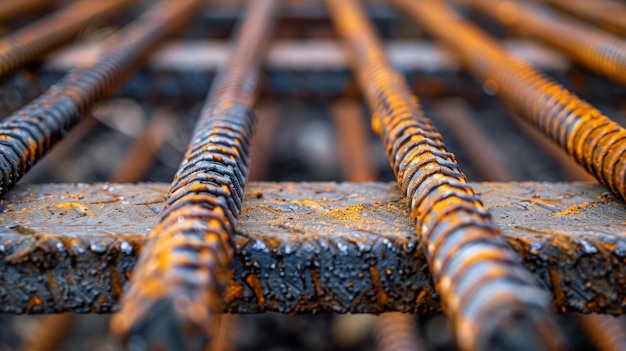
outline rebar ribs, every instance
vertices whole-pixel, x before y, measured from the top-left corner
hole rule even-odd
[[[233,254],[234,231],[239,217],[248,167],[248,146],[251,138],[254,121],[252,110],[259,79],[259,70],[265,45],[271,31],[272,20],[277,7],[276,0],[251,0],[240,29],[228,64],[219,71],[192,137],[188,150],[171,186],[158,224],[150,233],[151,240],[140,259],[123,302],[121,312],[112,322],[113,330],[127,339],[129,343],[143,343],[150,348],[161,347],[168,349],[203,350],[211,343],[216,326],[215,312],[222,310],[223,292],[231,272],[230,264]]]
[[[507,246],[482,203],[468,184],[453,155],[445,149],[440,135],[421,111],[416,97],[412,95],[403,77],[389,66],[381,45],[357,3],[351,0],[328,1],[334,24],[344,40],[357,79],[373,113],[372,126],[382,139],[395,174],[416,225],[417,234],[421,236],[420,246],[428,260],[436,287],[441,294],[443,310],[452,318],[460,347],[464,350],[506,349],[518,344],[527,349],[557,349],[560,342],[549,312],[547,296],[529,273],[521,266],[519,257]]]

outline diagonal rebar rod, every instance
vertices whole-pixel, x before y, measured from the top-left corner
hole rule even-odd
[[[546,6],[526,1],[506,0],[501,1],[483,0],[455,0],[458,2],[476,9],[496,19],[504,25],[516,27],[558,49],[590,68],[622,84],[626,84],[626,39],[587,24],[582,21],[560,14]]]
[[[0,38],[0,77],[3,77],[25,64],[37,58],[42,54],[69,41],[85,27],[96,19],[112,15],[138,1],[136,0],[109,0],[105,1],[93,0],[80,0],[50,15]]]
[[[453,155],[446,150],[440,135],[421,111],[416,96],[412,95],[403,77],[389,65],[381,44],[357,3],[353,0],[327,1],[335,27],[343,39],[359,84],[373,113],[371,126],[381,137],[405,199],[410,207],[410,214],[416,225],[416,232],[421,238],[420,246],[428,260],[437,290],[441,295],[443,309],[451,318],[462,350],[509,349],[513,348],[543,350],[560,348],[559,333],[548,310],[549,301],[545,293],[529,273],[520,265],[520,259],[504,241],[486,209],[460,170]]]
[[[151,231],[150,240],[137,265],[122,304],[121,312],[112,321],[111,328],[131,345],[146,345],[150,349],[168,349],[203,350],[212,344],[216,327],[216,312],[222,310],[223,293],[231,273],[234,233],[240,213],[248,166],[249,143],[252,135],[254,120],[252,109],[259,81],[259,72],[266,45],[269,39],[278,2],[274,0],[255,0],[250,2],[235,41],[228,63],[220,69],[197,124],[184,159],[172,183],[157,226]]]
[[[613,0],[579,0],[575,1],[567,0],[540,0],[542,1],[595,24],[622,36],[626,36],[626,3]]]
[[[201,1],[196,0],[167,1],[163,0],[153,7],[134,22],[107,40],[102,54],[91,66],[76,68],[38,98],[0,123],[0,195],[4,194],[75,125],[82,119],[83,114],[91,108],[95,103],[111,94],[138,66],[147,55],[170,34],[182,27]]]
[[[626,130],[604,115],[598,110],[544,75],[524,60],[510,53],[501,45],[475,26],[459,17],[452,8],[437,0],[423,0],[417,1],[393,0],[396,4],[413,16],[418,23],[433,36],[451,48],[474,75],[496,87],[497,93],[522,116],[558,143],[561,147],[590,173],[622,198],[626,200]]]

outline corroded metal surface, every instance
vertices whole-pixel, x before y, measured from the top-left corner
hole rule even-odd
[[[232,264],[233,272],[226,293],[227,310],[236,313],[255,313],[265,311],[289,313],[337,312],[378,313],[388,310],[431,314],[440,312],[438,296],[432,287],[427,265],[399,189],[395,185],[384,183],[252,183],[247,186],[240,224],[235,237],[235,254]],[[167,184],[122,185],[118,184],[62,184],[58,185],[18,185],[2,204],[0,243],[0,311],[14,313],[92,312],[107,313],[116,309],[123,287],[131,275],[138,255],[146,243],[149,231],[155,225],[167,191]],[[623,216],[626,206],[601,186],[581,183],[473,183],[473,187],[481,196],[508,243],[523,259],[525,265],[553,295],[553,304],[558,312],[626,313],[626,227]]]
[[[489,0],[457,0],[465,4],[470,5],[495,18],[505,25],[516,26],[525,32],[537,37],[554,47],[562,51],[591,68],[610,78],[626,84],[626,40],[603,30],[594,27],[583,22],[557,13],[546,6],[526,1],[507,0],[496,3]]]
[[[149,349],[167,349],[204,350],[213,343],[216,325],[216,311],[223,309],[223,294],[231,272],[231,261],[233,254],[234,233],[238,222],[249,163],[248,152],[254,121],[252,108],[255,101],[261,63],[266,43],[269,39],[278,2],[274,0],[256,0],[250,2],[234,42],[229,62],[219,71],[195,129],[186,154],[168,192],[168,196],[160,215],[159,222],[150,233],[151,240],[144,252],[125,295],[120,313],[111,322],[112,330],[130,343],[140,342]]]
[[[554,140],[601,182],[617,193],[626,198],[626,130],[605,116],[598,110],[561,86],[543,75],[524,60],[511,54],[498,43],[475,26],[463,20],[450,8],[438,0],[414,2],[402,0],[393,1],[406,10],[431,34],[453,49],[462,59],[470,70],[481,79],[495,87],[498,94],[522,115]]]
[[[54,13],[49,16],[22,28],[0,39],[0,78],[26,63],[35,59],[41,54],[70,40],[85,27],[95,19],[110,16],[132,4],[136,0],[112,0],[108,1],[88,0],[82,0],[69,5],[65,8]],[[24,3],[21,1],[4,1],[4,3]],[[1,14],[2,8],[0,8],[0,18]]]
[[[94,64],[75,69],[57,84],[51,87],[41,96],[4,120],[0,124],[0,194],[4,194],[53,146],[76,124],[80,121],[84,113],[99,100],[108,95],[128,77],[137,67],[143,58],[169,34],[181,27],[193,13],[200,0],[183,0],[181,1],[161,1],[145,13],[136,21],[117,33],[107,41],[105,51]]]
[[[357,2],[350,0],[337,1],[327,0],[327,4],[338,32],[343,38],[358,82],[373,113],[372,128],[381,138],[405,200],[410,208],[410,217],[414,221],[421,243],[419,248],[428,261],[435,285],[442,298],[442,306],[454,325],[458,343],[462,350],[506,349],[517,345],[529,349],[545,350],[561,348],[559,333],[548,308],[547,295],[520,263],[520,259],[506,244],[486,209],[460,170],[453,155],[446,150],[440,135],[425,116],[403,77],[390,66],[378,38],[363,13]],[[384,293],[378,298],[384,301],[387,297]]]

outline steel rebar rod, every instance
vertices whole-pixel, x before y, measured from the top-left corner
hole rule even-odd
[[[163,0],[153,7],[134,22],[107,40],[102,55],[90,66],[77,68],[64,77],[61,81],[51,87],[42,95],[0,123],[0,194],[4,194],[77,123],[82,119],[84,113],[98,101],[109,95],[134,71],[144,58],[170,34],[184,25],[201,1],[197,0],[167,1]]]
[[[37,58],[42,54],[69,41],[84,28],[95,19],[113,15],[136,1],[137,0],[110,0],[106,1],[92,0],[80,0],[50,15],[0,38],[0,77],[3,77],[23,65]]]
[[[222,309],[223,293],[231,273],[234,233],[238,221],[249,162],[248,155],[254,120],[252,109],[256,96],[261,62],[270,34],[278,2],[274,0],[255,0],[250,2],[234,42],[228,63],[219,70],[191,139],[186,155],[170,187],[167,200],[160,214],[159,222],[149,235],[151,239],[138,262],[122,304],[121,312],[112,321],[111,328],[131,345],[145,345],[149,348],[203,350],[212,344],[216,325],[216,313]]]
[[[626,200],[626,130],[605,116],[598,110],[561,86],[546,77],[524,60],[510,53],[502,46],[474,25],[462,19],[449,7],[439,0],[424,0],[416,1],[394,0],[393,2],[412,15],[420,26],[455,52],[474,75],[496,87],[497,93],[522,116],[553,139],[601,183],[607,186]]]
[[[622,36],[626,36],[626,3],[610,0],[579,0],[575,1],[567,0],[540,0],[576,16],[591,22],[606,29]]]
[[[420,238],[420,248],[427,258],[437,291],[441,294],[442,308],[451,318],[460,348],[464,350],[507,349],[514,348],[544,350],[560,348],[559,332],[548,309],[549,302],[546,294],[532,277],[520,264],[520,259],[504,241],[486,209],[460,170],[453,155],[447,151],[439,134],[422,112],[417,99],[410,91],[404,78],[389,65],[381,44],[358,4],[354,0],[327,1],[335,27],[343,38],[358,82],[372,111],[372,127],[381,137],[404,197],[410,208],[410,214],[416,225],[416,233]],[[384,300],[385,295],[383,291],[378,298]]]
[[[587,24],[582,21],[560,14],[546,6],[540,4],[510,0],[495,1],[489,0],[455,0],[459,3],[470,6],[496,19],[504,25],[516,27],[565,53],[586,66],[622,84],[626,84],[626,40],[615,35]]]

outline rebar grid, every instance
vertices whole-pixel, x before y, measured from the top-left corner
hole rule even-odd
[[[372,127],[381,137],[404,197],[410,207],[411,218],[416,222],[417,235],[421,235],[421,249],[425,252],[437,289],[441,294],[443,309],[451,318],[456,330],[459,346],[464,350],[476,350],[513,347],[518,344],[529,349],[560,349],[559,334],[549,312],[546,295],[529,273],[521,266],[520,260],[505,243],[487,211],[466,180],[455,161],[454,156],[445,149],[441,137],[421,111],[416,97],[412,95],[403,77],[390,67],[378,39],[358,4],[353,0],[337,1],[327,0],[327,4],[337,31],[344,40],[358,82],[373,113]]]
[[[134,22],[107,40],[102,55],[91,65],[77,68],[64,77],[61,81],[51,87],[41,96],[4,120],[0,124],[0,194],[4,194],[76,124],[80,121],[85,113],[97,102],[110,95],[133,71],[137,69],[143,58],[169,35],[182,27],[186,19],[193,14],[200,0],[183,0],[181,1],[164,1],[160,2]]]
[[[112,322],[112,329],[132,344],[148,345],[150,349],[162,347],[169,349],[202,350],[211,346],[216,328],[216,312],[222,309],[223,293],[231,273],[230,265],[233,254],[234,231],[238,221],[249,162],[248,156],[254,121],[252,111],[259,79],[259,71],[265,47],[271,33],[273,18],[278,7],[276,0],[257,0],[250,2],[239,31],[236,36],[228,64],[220,69],[195,129],[185,157],[172,183],[157,226],[150,232],[151,241],[139,261],[125,296],[121,311]]]
[[[0,78],[5,76],[21,66],[37,58],[43,53],[69,41],[85,27],[94,20],[108,17],[138,1],[136,0],[110,0],[106,1],[90,0],[80,0],[44,18],[15,31],[4,37],[0,38]]]
[[[488,15],[495,18],[504,25],[516,27],[560,50],[592,69],[608,77],[626,85],[626,40],[617,36],[562,14],[542,5],[525,1],[507,0],[500,1],[484,0],[454,0],[479,10]]]
[[[626,200],[626,164],[623,160],[626,154],[626,130],[605,116],[598,110],[561,86],[543,75],[524,60],[511,54],[498,43],[472,24],[463,20],[450,8],[438,0],[425,0],[414,2],[402,0],[392,1],[412,15],[418,23],[432,35],[455,51],[472,73],[484,81],[494,85],[498,94],[524,117],[554,140],[602,183]]]

